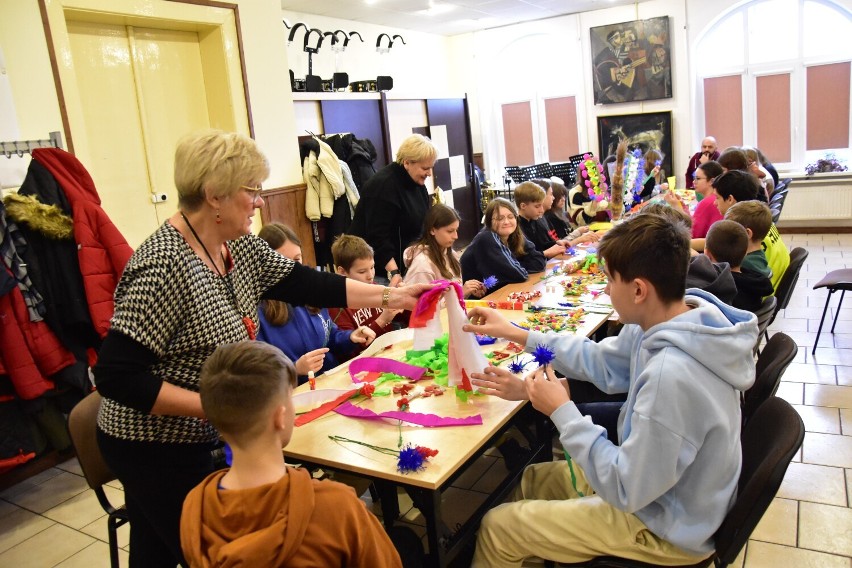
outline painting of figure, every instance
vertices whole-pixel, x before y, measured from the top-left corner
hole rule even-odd
[[[630,114],[598,117],[599,155],[603,161],[607,156],[614,155],[618,144],[622,141],[628,141],[628,152],[639,148],[644,156],[649,150],[657,150],[662,156],[661,168],[666,172],[673,172],[672,139],[672,123],[671,112],[658,112],[652,113]]]
[[[672,97],[671,65],[668,16],[591,28],[591,45],[594,73],[594,99],[596,104],[608,104],[666,98]]]

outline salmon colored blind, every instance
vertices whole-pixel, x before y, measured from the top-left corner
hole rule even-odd
[[[705,135],[716,137],[720,150],[732,145],[741,146],[743,142],[742,78],[738,75],[722,77],[704,78]]]
[[[523,102],[506,104],[502,105],[503,130],[506,156],[506,166],[523,166],[535,164],[530,104],[529,100]]]
[[[817,150],[849,147],[850,80],[850,62],[839,63],[807,67],[806,90],[807,101],[806,117],[807,123],[806,150]]]
[[[545,99],[545,116],[547,132],[548,154],[548,162],[562,162],[567,161],[573,155],[579,154],[579,148],[577,122],[576,97],[564,97]]]
[[[773,162],[782,163],[791,161],[791,117],[790,74],[786,73],[756,77],[757,117],[757,145],[766,156]]]

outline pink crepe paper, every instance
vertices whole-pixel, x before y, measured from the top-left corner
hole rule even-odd
[[[454,288],[459,299],[460,304],[464,307],[464,295],[462,287],[458,283],[445,280],[436,280],[432,282],[433,288],[425,292],[420,296],[410,319],[409,326],[413,328],[424,327],[433,317],[445,290],[450,287]]]
[[[422,367],[407,364],[396,360],[378,357],[360,357],[352,360],[349,365],[349,372],[353,382],[358,383],[364,380],[356,376],[363,372],[391,373],[409,378],[414,381],[421,380],[427,369]]]
[[[345,402],[333,410],[339,414],[353,418],[376,420],[387,418],[396,419],[409,423],[427,427],[463,426],[470,425],[480,425],[484,423],[480,414],[462,418],[448,417],[443,417],[433,414],[417,413],[401,411],[388,411],[377,414],[371,410]]]

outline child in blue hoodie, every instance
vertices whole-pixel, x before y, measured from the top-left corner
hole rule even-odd
[[[606,291],[625,326],[619,335],[596,343],[584,338],[527,331],[510,325],[496,310],[472,309],[466,330],[509,339],[524,345],[529,352],[544,344],[556,354],[553,363],[522,378],[494,366],[472,375],[472,382],[487,394],[511,400],[527,399],[554,422],[569,460],[533,465],[525,469],[515,502],[500,505],[485,515],[479,532],[473,567],[519,567],[526,558],[536,557],[576,564],[606,554],[657,564],[693,564],[713,554],[713,536],[735,500],[741,465],[740,428],[740,393],[754,382],[754,361],[750,352],[758,335],[755,315],[723,304],[712,295],[693,288],[685,294],[685,277],[689,260],[689,230],[658,215],[639,215],[612,229],[600,242],[599,250],[609,281]],[[579,413],[563,381],[557,380],[553,370],[591,382],[607,393],[625,392],[627,397],[618,419],[618,443],[609,442],[605,429]]]
[[[275,300],[263,300],[259,306],[258,315],[260,324],[257,339],[278,347],[294,362],[299,384],[308,382],[310,372],[317,376],[337,366],[339,359],[353,352],[359,344],[369,345],[375,337],[375,332],[367,327],[359,327],[354,330],[340,330],[332,320],[327,310],[306,306],[295,306]],[[291,228],[281,223],[269,223],[262,228],[258,236],[279,253],[301,264],[302,260],[300,240]]]

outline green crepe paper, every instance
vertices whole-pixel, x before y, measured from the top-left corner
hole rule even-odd
[[[392,373],[382,373],[381,375],[374,383],[375,386],[378,386],[386,382],[392,382],[407,381],[409,378]]]
[[[448,348],[449,338],[447,333],[437,339],[430,350],[422,351],[411,350],[406,352],[404,361],[409,364],[428,368],[434,376],[434,382],[439,385],[446,387],[448,383]]]

